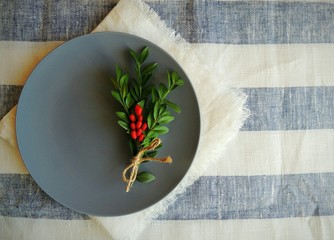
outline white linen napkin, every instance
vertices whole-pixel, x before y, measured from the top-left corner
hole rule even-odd
[[[211,56],[194,45],[188,43],[162,22],[157,14],[144,3],[138,0],[120,0],[117,5],[97,27],[93,32],[106,31],[113,31],[130,33],[146,39],[156,44],[169,53],[182,67],[190,79],[199,102],[201,117],[201,133],[199,146],[193,163],[186,176],[174,191],[161,201],[149,208],[134,214],[118,217],[92,217],[92,219],[100,224],[109,232],[113,239],[135,239],[145,227],[149,220],[164,212],[169,205],[176,199],[177,195],[181,193],[197,179],[201,176],[208,166],[217,162],[226,145],[237,133],[248,115],[248,111],[244,107],[246,96],[237,89],[229,87],[221,76],[210,67],[215,61],[215,56]],[[12,109],[0,122],[0,147],[6,151],[6,158],[9,164],[17,164],[17,168],[24,168],[17,149],[15,133],[15,117],[16,109]]]
[[[216,72],[212,70],[206,59],[213,59],[210,56],[191,45],[164,24],[156,13],[143,2],[134,0],[121,0],[118,4],[94,31],[117,31],[131,33],[149,40],[156,44],[165,50],[178,61],[190,79],[196,93],[199,103],[201,115],[201,134],[199,147],[193,163],[187,175],[177,188],[162,201],[149,208],[138,213],[122,217],[108,218],[94,218],[99,222],[108,230],[115,239],[135,239],[143,228],[145,227],[146,221],[164,212],[169,204],[175,200],[178,194],[182,192],[200,176],[208,165],[213,164],[219,159],[226,143],[234,137],[247,116],[247,112],[244,107],[245,100],[245,96],[235,89],[233,90],[226,85],[221,77]]]

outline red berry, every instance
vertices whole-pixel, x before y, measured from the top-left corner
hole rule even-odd
[[[142,134],[142,130],[140,129],[139,128],[136,132],[136,135],[139,136]]]
[[[130,128],[131,130],[135,130],[136,129],[136,125],[133,121],[131,124],[130,122]]]
[[[137,116],[143,115],[142,114],[142,110],[141,106],[137,104],[135,107],[135,110],[134,110]]]
[[[130,121],[135,122],[136,120],[136,118],[134,114],[130,114],[129,117]]]
[[[141,121],[137,121],[136,126],[137,129],[141,128],[142,124],[142,122]]]
[[[140,142],[143,141],[144,137],[145,137],[144,134],[141,134],[138,138],[138,139]]]
[[[144,131],[147,129],[147,123],[143,123],[141,128],[143,132]]]
[[[138,121],[143,121],[143,116],[141,115],[139,116],[138,117]]]
[[[130,134],[132,139],[136,139],[137,137],[136,131],[134,130],[132,130]]]

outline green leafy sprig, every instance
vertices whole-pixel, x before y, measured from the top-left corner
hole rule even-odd
[[[148,57],[149,53],[149,49],[150,48],[146,47],[139,53],[141,54],[137,54],[134,50],[130,49],[130,53],[135,63],[136,82],[135,80],[133,83],[133,88],[131,88],[131,92],[134,99],[134,100],[138,102],[145,98],[149,93],[145,87],[151,78],[153,74],[153,72],[157,69],[158,65],[157,63],[150,63],[146,65],[144,65],[144,63]]]
[[[143,109],[143,118],[147,123],[147,128],[144,133],[144,137],[139,141],[130,137],[130,148],[133,156],[142,149],[148,147],[152,142],[160,136],[169,132],[169,128],[165,125],[173,121],[175,117],[171,114],[170,110],[180,114],[181,110],[177,104],[170,101],[167,98],[172,91],[178,87],[184,85],[184,82],[175,71],[167,72],[167,84],[161,83],[157,86],[150,84],[154,71],[159,67],[156,62],[146,64],[149,54],[149,48],[145,47],[138,53],[131,49],[129,51],[134,64],[135,78],[129,78],[129,75],[122,70],[117,64],[116,67],[116,78],[111,79],[115,89],[111,91],[113,98],[120,103],[124,110],[116,112],[119,119],[118,124],[127,131],[128,135],[133,129],[130,128],[131,121],[129,115],[133,115],[135,106],[138,105]],[[152,173],[146,172],[142,172],[137,175],[137,180],[143,182],[148,182],[152,181],[156,178]],[[156,156],[158,152],[157,150],[163,146],[161,144],[152,151],[146,151],[142,158],[152,158]]]
[[[165,134],[169,132],[169,128],[163,125],[169,123],[174,120],[174,115],[173,117],[168,109],[169,108],[178,113],[182,112],[178,105],[166,99],[169,93],[177,87],[184,85],[184,81],[179,78],[178,74],[174,71],[171,75],[168,71],[167,75],[168,81],[168,87],[163,83],[159,83],[159,88],[152,87],[151,94],[152,92],[151,99],[151,107],[147,119],[148,128],[149,130],[142,144],[144,147],[148,146],[152,139],[156,138],[160,135]]]

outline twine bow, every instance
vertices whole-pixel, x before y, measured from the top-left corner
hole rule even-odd
[[[157,138],[152,141],[150,145],[146,147],[141,149],[136,155],[132,157],[131,162],[124,170],[122,174],[122,177],[123,181],[127,183],[126,192],[128,192],[135,181],[137,176],[139,166],[142,162],[147,161],[154,161],[164,163],[171,163],[173,159],[169,156],[164,158],[144,157],[143,156],[147,151],[151,151],[153,150],[160,145],[161,141],[161,140]],[[129,178],[127,177],[127,173],[131,168],[131,173]]]

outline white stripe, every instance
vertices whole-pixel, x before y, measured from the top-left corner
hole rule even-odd
[[[5,41],[0,41],[0,84],[23,85],[26,80],[33,69],[40,61],[44,56],[56,47],[60,45],[63,42],[27,42]]]
[[[334,235],[334,216],[327,217],[323,216],[321,217],[293,218],[277,219],[255,219],[239,220],[207,221],[203,220],[195,221],[153,221],[146,228],[137,240],[155,239],[164,240],[176,239],[189,240],[211,239],[230,240],[247,240],[251,239],[262,240],[272,239],[279,240],[297,240],[295,239],[310,240],[318,239],[327,240],[332,240]]]
[[[213,44],[195,44],[207,56],[207,64],[212,66],[222,81],[230,82],[233,86],[242,87],[281,87],[304,86],[334,86],[334,44],[300,44],[288,45],[284,44],[280,45],[235,45]]]
[[[245,131],[239,132],[236,138],[226,146],[226,150],[215,165],[210,165],[203,175],[220,175],[224,176],[243,175],[264,175],[291,174],[315,172],[334,172],[334,130],[323,129],[325,130],[276,131]],[[15,118],[15,108],[4,117],[0,123],[0,146],[3,151],[1,151],[0,173],[28,173],[18,152],[15,140],[15,130],[13,118]]]
[[[225,151],[216,165],[211,165],[204,174],[209,176],[216,175],[230,176],[239,175],[265,175],[288,174],[323,172],[334,172],[334,130],[326,130],[286,131],[275,131],[261,132],[257,131],[251,132],[240,132],[237,137],[228,144]]]
[[[292,174],[316,172],[334,172],[334,130],[309,130],[305,131],[296,131],[240,132],[236,138],[226,146],[226,150],[215,165],[212,165],[202,174],[207,176],[218,175],[223,176],[246,175],[265,175]],[[0,166],[0,173],[18,173],[25,174],[27,171],[19,154],[17,148],[16,143],[12,144],[4,140],[9,133],[5,131],[7,135],[0,138],[1,157]]]
[[[60,220],[40,219],[18,218],[6,217],[0,216],[0,239],[6,240],[13,239],[35,240],[37,239],[60,240],[58,239],[67,240],[89,240],[93,239],[104,240],[110,240],[111,238],[109,234],[101,227],[95,222],[90,220]]]
[[[283,45],[235,45],[213,44],[193,44],[207,56],[207,64],[212,66],[221,80],[228,82],[237,87],[280,87],[303,86],[334,86],[334,44],[305,44]],[[2,41],[0,44],[0,84],[14,84],[23,85],[32,70],[45,55],[63,42],[10,42]]]

